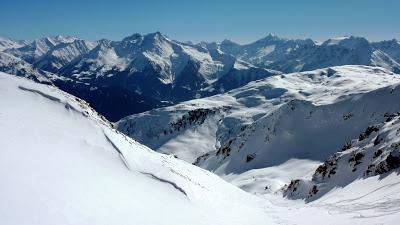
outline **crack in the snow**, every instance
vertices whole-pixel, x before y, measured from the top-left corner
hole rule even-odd
[[[106,139],[119,154],[120,157],[124,164],[127,168],[128,170],[132,170],[131,169],[123,154],[119,149],[108,136],[104,133]]]
[[[151,173],[147,172],[142,172],[138,171],[142,174],[147,175],[154,179],[164,183],[166,183],[171,185],[180,192],[187,196],[187,194],[184,189],[180,187],[175,183],[171,181],[158,177],[155,175]],[[123,154],[119,149],[108,136],[104,133],[106,139],[119,154],[120,157],[123,162],[128,169],[131,170]]]
[[[151,173],[145,172],[140,172],[140,173],[150,176],[152,178],[157,180],[161,182],[167,183],[171,185],[176,189],[182,193],[186,196],[187,196],[187,194],[184,189],[180,187],[175,183],[171,181],[164,179],[158,177]]]

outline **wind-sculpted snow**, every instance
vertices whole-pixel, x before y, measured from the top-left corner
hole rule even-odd
[[[5,74],[0,74],[0,109],[0,173],[1,183],[0,224],[165,224],[256,224],[275,223],[265,211],[264,204],[257,198],[246,193],[222,180],[215,175],[170,156],[159,154],[125,136],[112,128],[112,124],[98,114],[83,101],[53,87],[34,83],[30,81]]]

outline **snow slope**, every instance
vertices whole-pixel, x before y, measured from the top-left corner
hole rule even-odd
[[[400,216],[400,194],[399,190],[400,186],[399,176],[400,158],[399,150],[400,142],[400,121],[399,112],[389,116],[384,123],[372,124],[361,133],[358,138],[345,143],[341,149],[330,157],[314,171],[313,175],[304,179],[294,179],[282,189],[284,196],[290,199],[300,199],[310,202],[306,205],[316,208],[324,208],[328,210],[329,214],[334,215],[340,224],[347,223],[338,218],[346,214],[349,215],[361,224],[396,224]],[[299,211],[304,211],[304,208]]]
[[[121,134],[112,128],[111,124],[100,116],[83,101],[50,86],[42,85],[17,77],[1,73],[0,78],[0,129],[0,173],[1,183],[0,224],[206,224],[275,224],[264,209],[263,202],[256,198],[227,183],[211,173],[186,163],[171,156],[159,154]]]
[[[362,66],[341,66],[299,73],[280,75],[249,83],[245,86],[220,95],[185,102],[177,105],[130,116],[116,123],[117,129],[160,152],[171,154],[214,172],[249,192],[266,193],[274,192],[291,179],[310,176],[320,162],[333,153],[345,142],[355,137],[370,124],[385,121],[386,115],[400,110],[400,105],[396,104],[400,94],[394,85],[400,83],[400,77],[382,68]],[[300,171],[296,168],[305,168]],[[285,173],[281,172],[285,167]]]
[[[318,105],[327,105],[344,99],[348,96],[367,92],[399,82],[399,78],[388,71],[380,68],[357,66],[342,66],[301,73],[274,76],[261,80],[253,82],[245,86],[220,95],[185,102],[174,106],[152,110],[147,112],[130,116],[116,123],[118,129],[143,143],[163,152],[169,152],[168,149],[174,149],[173,153],[186,151],[185,145],[189,144],[203,134],[209,138],[201,138],[208,141],[207,147],[201,144],[189,147],[195,150],[190,152],[205,152],[217,149],[231,138],[238,135],[263,116],[270,114],[284,105],[295,99],[309,101]],[[192,154],[188,159],[194,160],[199,154]],[[176,147],[169,148],[169,144]],[[203,149],[197,151],[197,147]]]

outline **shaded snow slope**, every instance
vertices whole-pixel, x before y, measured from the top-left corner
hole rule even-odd
[[[205,224],[274,224],[263,209],[260,200],[223,181],[213,174],[167,155],[161,155],[115,131],[110,124],[100,116],[84,102],[53,87],[37,84],[27,80],[1,73],[0,78],[0,156],[0,172],[1,184],[0,223],[5,224]]]

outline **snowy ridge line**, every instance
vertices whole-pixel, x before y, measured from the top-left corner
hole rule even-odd
[[[63,103],[60,99],[50,95],[44,93],[38,90],[27,88],[22,86],[18,86],[18,88],[25,91],[34,93],[39,95],[52,101],[59,103]]]
[[[72,110],[77,113],[80,113],[85,116],[89,116],[83,112],[81,112],[74,107],[70,104],[67,102],[62,102],[60,99],[50,95],[44,93],[38,90],[37,90],[26,88],[22,86],[18,86],[19,89],[37,94],[45,98],[58,103],[64,104],[64,107],[68,110]]]

